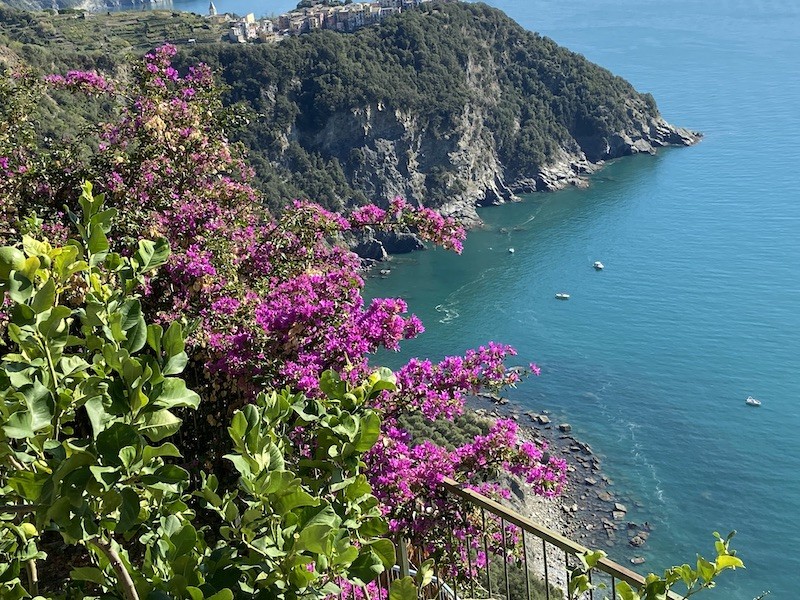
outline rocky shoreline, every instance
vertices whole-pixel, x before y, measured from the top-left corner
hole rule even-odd
[[[482,222],[476,211],[477,206],[496,205],[520,199],[519,194],[556,191],[570,186],[585,187],[589,186],[589,176],[600,169],[610,160],[642,153],[655,154],[659,148],[694,145],[702,139],[702,133],[671,125],[660,116],[653,117],[647,114],[638,103],[630,102],[628,108],[631,124],[627,129],[608,135],[600,134],[575,140],[573,147],[561,147],[548,164],[531,173],[507,182],[505,175],[506,170],[497,156],[490,162],[491,168],[460,196],[440,207],[441,214],[455,218],[469,228],[479,227]]]
[[[511,503],[512,508],[541,524],[589,548],[602,549],[608,552],[613,560],[622,562],[623,558],[615,555],[614,549],[621,550],[625,545],[634,550],[645,545],[652,531],[652,525],[646,521],[638,523],[628,518],[628,506],[632,502],[622,491],[615,488],[614,483],[602,470],[602,462],[589,445],[575,437],[568,423],[554,423],[546,411],[541,413],[529,411],[505,398],[489,394],[484,394],[468,402],[469,409],[486,418],[511,418],[519,423],[524,436],[532,440],[546,442],[550,451],[565,459],[568,464],[567,483],[561,496],[555,500],[543,498],[526,492],[523,487],[510,481],[513,494]],[[635,566],[646,562],[641,555],[637,554],[627,560]],[[491,407],[486,406],[487,402],[493,403]]]
[[[562,148],[549,164],[529,175],[510,182],[505,181],[504,168],[490,143],[477,144],[475,148],[462,150],[470,155],[468,165],[457,171],[465,191],[437,209],[445,216],[451,217],[468,229],[479,228],[484,224],[477,212],[478,206],[497,205],[521,200],[519,194],[556,191],[570,186],[589,187],[590,175],[601,169],[609,160],[642,153],[655,154],[659,148],[674,146],[691,146],[702,140],[702,134],[669,124],[661,117],[647,117],[639,113],[630,130],[580,141],[581,145],[570,149]],[[368,231],[347,241],[351,249],[369,264],[386,261],[391,254],[400,254],[424,249],[424,244],[412,233],[383,233]],[[407,196],[416,202],[424,197],[424,186],[408,187],[404,178],[398,174],[387,179],[394,181],[389,188],[397,195]],[[480,163],[477,156],[492,156],[488,162]],[[483,164],[476,172],[469,171],[477,164]],[[384,187],[388,186],[385,173],[381,180]],[[449,160],[451,165],[456,162],[451,154]]]

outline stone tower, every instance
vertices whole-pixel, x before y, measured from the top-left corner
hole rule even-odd
[[[217,14],[217,10],[212,0],[209,5],[209,15],[212,16],[216,16]]]

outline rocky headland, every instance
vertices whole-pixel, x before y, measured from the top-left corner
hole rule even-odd
[[[337,211],[364,201],[386,203],[397,195],[419,204],[434,207],[472,228],[481,225],[476,208],[516,200],[520,194],[587,185],[589,175],[611,159],[697,143],[701,134],[665,122],[651,95],[639,93],[628,82],[545,37],[526,30],[498,10],[482,4],[431,2],[349,35],[320,30],[275,44],[199,47],[191,50],[191,62],[201,59],[218,69],[230,88],[230,100],[246,102],[258,116],[241,137],[254,157],[258,176],[268,182],[283,181],[285,194],[314,199]]]
[[[511,169],[499,154],[491,132],[478,107],[466,106],[459,122],[446,138],[440,138],[421,125],[418,118],[400,109],[391,109],[379,104],[336,115],[308,141],[310,146],[328,155],[342,154],[342,149],[357,148],[362,156],[361,165],[350,174],[368,197],[385,198],[401,196],[423,204],[427,196],[426,182],[434,169],[444,170],[448,175],[450,188],[455,192],[438,208],[445,216],[452,216],[468,227],[481,226],[476,207],[518,200],[520,194],[555,191],[570,186],[588,186],[590,174],[598,170],[608,160],[642,153],[655,154],[658,149],[668,146],[689,146],[701,140],[701,134],[671,125],[660,116],[648,113],[639,102],[632,98],[629,103],[630,122],[625,129],[584,137],[559,147],[543,165],[532,164],[526,169]],[[387,250],[391,253],[405,250]]]

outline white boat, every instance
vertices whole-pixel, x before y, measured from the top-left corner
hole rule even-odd
[[[561,300],[568,300],[571,296],[567,293],[562,293],[564,292],[560,293],[556,293],[554,298]]]
[[[746,404],[752,406],[761,406],[761,401],[749,395],[746,399]]]
[[[508,249],[508,253],[512,254],[515,253],[515,249],[513,247]]]
[[[599,261],[595,261],[593,264],[593,266],[596,270],[600,270],[604,269],[604,267],[603,263]]]

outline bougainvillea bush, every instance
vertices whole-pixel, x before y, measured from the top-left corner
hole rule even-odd
[[[381,537],[402,533],[436,553],[450,508],[434,490],[445,475],[497,496],[505,492],[490,480],[500,472],[512,472],[544,496],[560,493],[566,465],[535,443],[521,441],[514,423],[500,420],[487,434],[451,451],[428,443],[415,445],[396,420],[405,411],[416,411],[431,419],[451,419],[462,412],[467,394],[515,384],[523,373],[505,366],[515,351],[496,342],[437,363],[416,358],[393,374],[376,370],[369,360],[378,348],[397,349],[401,341],[422,333],[423,326],[400,298],[363,301],[359,259],[340,244],[343,237],[364,228],[414,231],[426,241],[460,252],[464,231],[451,220],[398,198],[381,206],[360,206],[347,215],[331,213],[306,200],[294,200],[278,216],[266,212],[248,179],[252,174],[238,148],[226,140],[222,106],[210,70],[201,64],[181,74],[170,63],[176,49],[166,45],[146,55],[127,82],[110,81],[96,73],[72,72],[39,80],[28,73],[6,73],[0,86],[0,109],[19,126],[0,125],[3,303],[0,330],[4,344],[2,486],[17,507],[5,515],[0,551],[15,558],[0,578],[14,593],[32,592],[37,563],[49,564],[35,537],[57,531],[66,543],[86,548],[85,563],[70,574],[76,595],[131,598],[132,588],[142,597],[206,598],[257,597],[257,590],[270,590],[270,597],[321,597],[343,586],[354,596],[394,559],[390,543]],[[106,98],[114,116],[70,145],[44,149],[36,138],[33,107],[49,87]],[[165,383],[181,390],[176,405],[161,399]],[[58,360],[43,349],[57,337]],[[292,500],[276,500],[277,491],[294,490]]]

